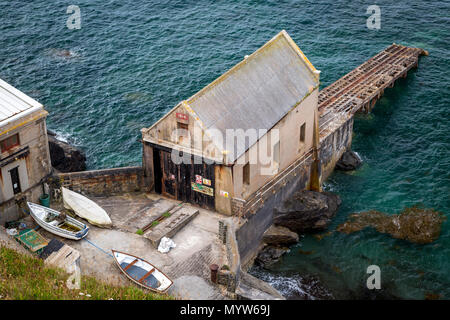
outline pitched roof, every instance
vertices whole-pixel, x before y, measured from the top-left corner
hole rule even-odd
[[[306,96],[319,85],[319,76],[314,67],[286,32],[283,30],[263,46],[186,101],[187,105],[195,112],[201,122],[204,129],[215,129],[220,131],[225,138],[227,129],[264,129],[269,130]],[[237,159],[263,135],[248,139],[243,148],[235,149],[227,160],[232,162]]]
[[[43,108],[43,105],[38,102],[15,88],[4,81],[0,79],[0,128],[18,117],[22,113],[28,112],[32,112]]]

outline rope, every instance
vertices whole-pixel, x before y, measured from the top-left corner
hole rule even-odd
[[[105,251],[101,248],[92,242],[85,238],[82,239],[86,241],[90,244],[104,253],[108,255],[112,258],[114,258],[113,255]]]

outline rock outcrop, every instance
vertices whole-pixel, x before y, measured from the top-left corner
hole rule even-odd
[[[289,249],[285,247],[276,247],[274,246],[266,245],[258,254],[255,260],[255,264],[265,268],[275,263],[280,260],[281,256],[286,253]]]
[[[350,215],[348,221],[338,226],[337,231],[348,234],[359,231],[365,228],[370,227],[376,228],[377,232],[390,234],[393,238],[402,239],[415,243],[423,244],[432,242],[438,238],[440,234],[442,222],[446,219],[442,213],[431,209],[421,208],[417,207],[406,208],[399,214],[387,214],[373,210]]]
[[[86,157],[84,153],[80,150],[72,146],[65,142],[61,141],[57,139],[55,134],[50,131],[48,132],[49,152],[50,150],[51,163],[54,168],[61,172],[75,172],[82,171],[86,170]]]
[[[299,241],[299,237],[297,233],[291,231],[287,228],[280,226],[276,226],[272,225],[263,235],[263,242],[269,245],[278,246],[288,246],[296,243]]]
[[[332,218],[336,213],[341,203],[341,200],[339,196],[328,192],[319,192],[304,190],[295,193],[288,199],[279,206],[274,209],[274,217],[273,221],[276,226],[282,226],[287,228],[292,231],[299,233],[303,233],[319,231],[326,229],[330,223]]]
[[[336,164],[335,170],[347,171],[350,171],[358,169],[362,164],[362,160],[358,155],[357,153],[351,150],[347,150],[349,151],[345,151],[341,158]]]
[[[362,161],[360,157],[353,151],[350,150],[345,152],[344,153],[341,158],[336,164],[335,168],[336,170],[347,171],[355,170],[356,169],[362,165]]]

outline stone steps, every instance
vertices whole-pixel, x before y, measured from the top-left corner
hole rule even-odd
[[[174,207],[170,212],[169,210],[170,216],[165,218],[157,225],[149,229],[144,233],[144,237],[148,239],[155,248],[157,248],[161,239],[164,237],[172,238],[173,236],[199,214],[199,210],[193,207],[183,204],[183,205]]]

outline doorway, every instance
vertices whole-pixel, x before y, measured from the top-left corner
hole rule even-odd
[[[16,167],[10,170],[9,171],[11,178],[12,187],[14,195],[19,193],[21,192],[21,188],[18,167]]]

